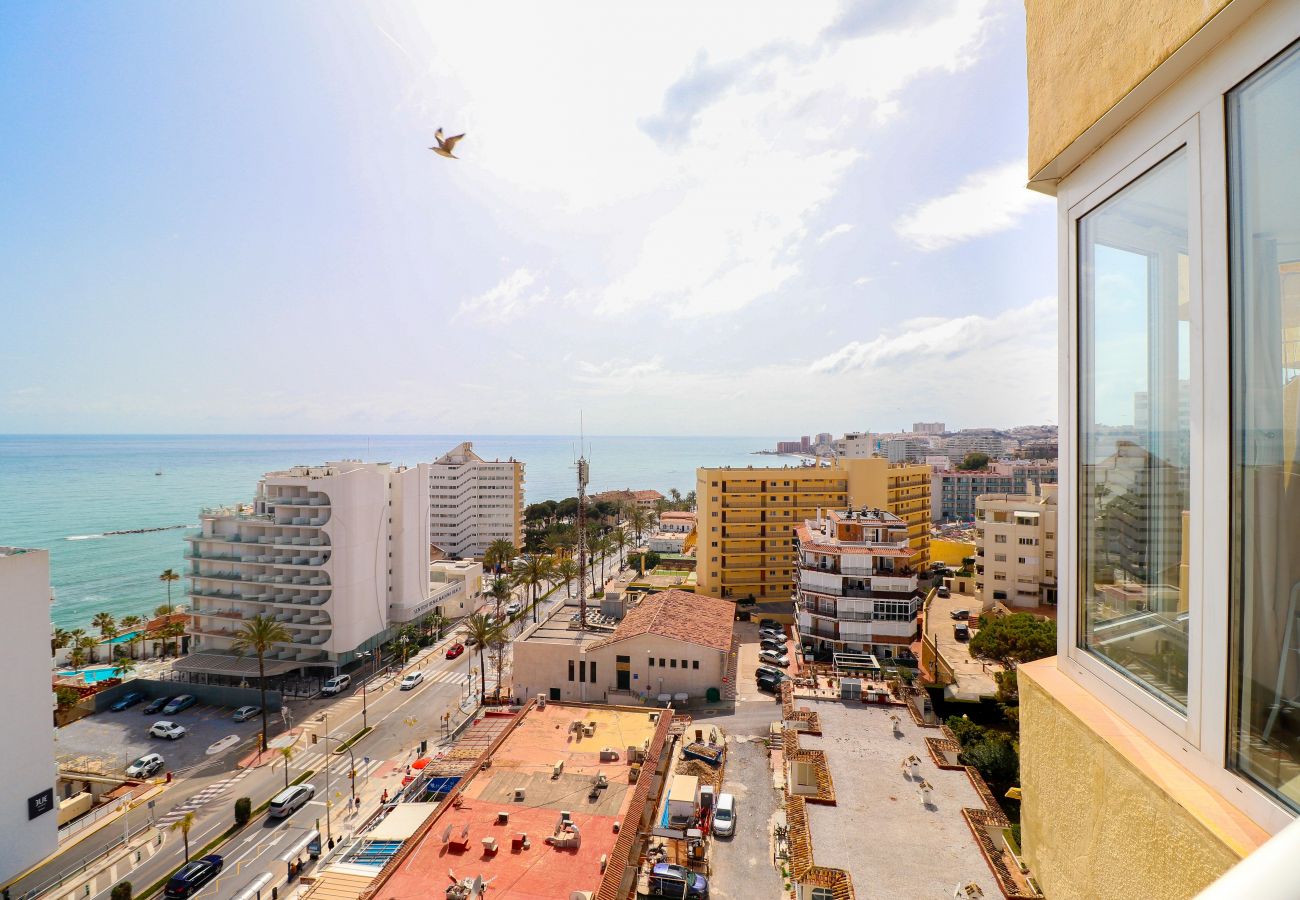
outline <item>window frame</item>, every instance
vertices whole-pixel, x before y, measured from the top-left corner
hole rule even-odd
[[[1059,389],[1060,416],[1059,515],[1072,528],[1057,531],[1059,558],[1071,561],[1058,571],[1058,667],[1258,826],[1275,833],[1296,820],[1295,812],[1229,766],[1230,693],[1229,678],[1233,677],[1229,603],[1230,518],[1221,512],[1229,508],[1231,490],[1228,181],[1226,104],[1229,92],[1290,47],[1300,34],[1300,4],[1266,4],[1228,33],[1212,40],[1190,42],[1147,78],[1153,98],[1139,109],[1113,110],[1096,125],[1099,144],[1056,184],[1057,214]],[[1163,158],[1183,141],[1196,148],[1196,164],[1189,166],[1194,188],[1189,197],[1189,251],[1199,256],[1190,263],[1191,345],[1192,470],[1189,485],[1192,501],[1190,609],[1198,626],[1194,638],[1189,625],[1188,715],[1183,717],[1128,678],[1079,647],[1078,536],[1078,219]]]

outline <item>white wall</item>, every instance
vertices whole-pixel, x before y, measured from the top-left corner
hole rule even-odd
[[[50,584],[48,551],[40,550],[16,552],[0,548],[0,598],[4,599],[7,646],[5,665],[5,726],[12,739],[6,743],[5,775],[0,784],[0,881],[9,879],[57,849],[57,814],[53,809],[31,820],[28,816],[28,799],[55,785],[55,773],[52,710],[50,634]]]

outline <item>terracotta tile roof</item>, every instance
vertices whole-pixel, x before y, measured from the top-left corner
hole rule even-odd
[[[704,596],[688,591],[674,589],[650,595],[627,613],[610,637],[590,645],[591,649],[646,634],[651,634],[709,647],[725,653],[731,648],[735,605],[730,601]]]
[[[639,490],[633,492],[633,497],[638,500],[657,500],[664,499],[664,495],[656,490]]]

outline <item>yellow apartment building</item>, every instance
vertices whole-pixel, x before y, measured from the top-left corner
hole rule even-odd
[[[1296,860],[1300,855],[1300,484],[1300,176],[1300,4],[1292,0],[1217,0],[1141,3],[1126,0],[1026,0],[1030,187],[1055,197],[1058,229],[1060,450],[1057,656],[1019,666],[1022,851],[1047,898],[1162,900],[1296,897]]]
[[[869,506],[883,509],[907,521],[909,542],[914,551],[909,565],[918,571],[929,565],[930,466],[919,464],[890,464],[884,457],[837,460],[833,465],[771,468],[701,468],[697,470],[697,592],[720,598],[783,605],[776,614],[791,615],[795,563],[792,542],[794,526],[824,510]]]

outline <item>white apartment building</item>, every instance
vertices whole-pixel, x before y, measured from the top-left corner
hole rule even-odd
[[[1057,601],[1057,484],[1039,484],[1033,493],[986,494],[976,499],[976,586],[985,609],[991,608],[996,601],[1010,607],[1035,607],[1041,605],[1055,605]]]
[[[428,491],[432,543],[446,556],[481,558],[493,541],[504,539],[521,548],[523,542],[524,464],[516,459],[487,461],[475,453],[471,442],[464,442],[445,454],[429,466]]]
[[[47,550],[0,547],[0,597],[4,597],[7,631],[5,724],[12,738],[6,745],[6,777],[0,780],[0,831],[5,837],[0,843],[0,883],[6,882],[55,851],[58,843],[54,789],[56,777],[52,714],[54,703],[51,687],[50,605],[51,597],[49,555]]]
[[[192,653],[176,665],[185,670],[237,676],[256,675],[257,659],[233,654],[232,646],[243,622],[259,614],[272,616],[289,630],[292,639],[267,657],[268,676],[306,669],[335,670],[383,642],[394,622],[408,621],[400,612],[422,607],[431,596],[429,515],[427,505],[428,466],[404,467],[345,460],[269,473],[258,484],[253,504],[202,511],[200,530],[188,536]]]
[[[915,422],[912,427],[912,431],[917,434],[936,435],[940,435],[944,434],[946,430],[946,426],[944,422]]]
[[[805,644],[810,642],[819,650],[870,654],[889,659],[908,647],[916,637],[918,612],[923,598],[916,573],[907,566],[912,554],[906,520],[880,509],[833,511],[795,527],[795,541],[797,562],[795,596],[799,632]]]
[[[837,457],[842,458],[868,458],[875,455],[878,443],[876,435],[868,432],[848,432],[831,443]]]

